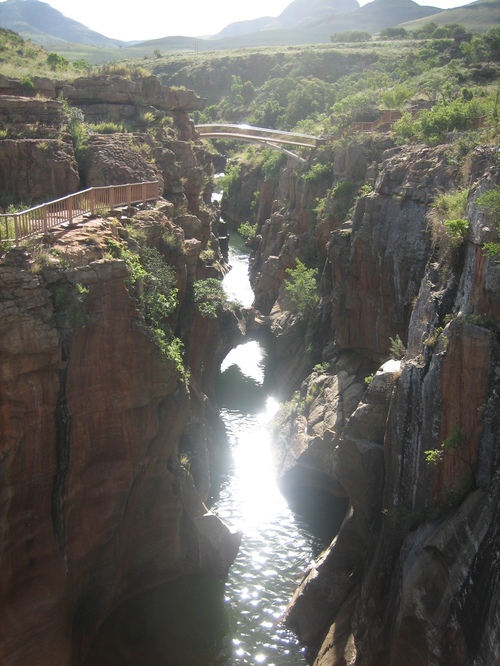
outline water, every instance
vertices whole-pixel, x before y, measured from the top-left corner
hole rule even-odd
[[[231,666],[247,665],[294,666],[307,664],[304,651],[293,634],[285,629],[280,621],[288,603],[307,566],[324,546],[291,511],[275,484],[268,427],[278,405],[264,387],[264,352],[256,342],[247,342],[231,352],[224,361],[218,397],[230,447],[230,465],[221,479],[220,492],[211,508],[230,526],[242,530],[243,536],[240,551],[225,583],[206,576],[187,576],[144,591],[121,604],[104,622],[85,662],[86,666]],[[253,297],[247,278],[248,257],[245,247],[231,248],[230,259],[233,269],[224,280],[227,293],[247,306]]]
[[[227,431],[231,455],[230,469],[222,480],[220,493],[212,508],[228,525],[241,530],[243,537],[239,554],[231,569],[225,589],[225,601],[229,612],[230,642],[228,664],[263,664],[270,666],[307,664],[304,651],[293,634],[285,629],[280,621],[293,592],[307,567],[324,545],[292,513],[275,482],[268,426],[278,407],[277,401],[263,389],[265,353],[257,342],[250,341],[231,351],[221,367],[222,388],[219,392],[219,401],[222,405],[221,416]],[[229,258],[232,268],[224,280],[225,289],[229,296],[248,306],[254,298],[247,277],[248,255],[243,246],[232,245]],[[242,401],[238,396],[242,395],[250,397]]]

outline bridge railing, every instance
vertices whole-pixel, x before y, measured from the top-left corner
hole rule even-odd
[[[273,129],[263,128],[248,125],[228,124],[201,124],[194,127],[201,136],[218,136],[228,138],[232,135],[238,138],[249,137],[267,141],[275,141],[280,143],[315,148],[319,139],[315,136],[294,132]]]
[[[0,214],[0,242],[14,242],[17,246],[20,241],[46,232],[50,229],[65,222],[71,222],[75,219],[87,213],[93,214],[103,210],[111,210],[117,207],[150,201],[158,199],[160,194],[158,181],[147,182],[90,188],[26,210],[13,213]]]

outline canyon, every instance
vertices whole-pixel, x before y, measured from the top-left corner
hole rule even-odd
[[[462,170],[449,162],[449,147],[396,146],[385,136],[338,146],[326,162],[331,164],[331,177],[313,186],[290,166],[261,185],[250,269],[258,308],[270,318],[275,377],[287,401],[275,425],[275,465],[284,493],[330,497],[323,505],[346,511],[337,537],[306,574],[286,612],[285,622],[316,655],[314,666],[462,664],[495,664],[499,657],[498,541],[498,419],[498,265],[486,256],[484,246],[495,237],[495,219],[476,203],[480,195],[499,187],[497,148],[477,147]],[[318,306],[304,318],[292,313],[286,289],[287,273],[298,259],[306,263],[313,247],[320,261],[321,281]],[[465,188],[468,234],[459,248],[448,247],[444,232],[432,228],[432,204],[440,192],[451,192]],[[222,212],[239,224],[251,216],[252,194],[259,175],[244,165],[230,197],[222,201]],[[348,216],[341,212],[342,198],[330,196],[329,212],[318,221],[311,205],[332,186],[348,181],[358,186],[369,185],[368,192],[353,198]],[[428,450],[442,451],[436,464],[429,464]]]
[[[0,176],[15,198],[57,197],[79,187],[155,179],[162,186],[158,205],[113,211],[51,232],[39,242],[5,251],[0,261],[0,396],[1,662],[7,664],[96,664],[117,662],[138,664],[142,640],[134,641],[134,601],[146,607],[160,587],[190,575],[222,581],[237,553],[240,537],[207,509],[212,469],[221,455],[215,379],[227,351],[249,336],[264,339],[271,362],[268,370],[284,403],[273,425],[276,472],[285,495],[321,497],[324,511],[338,512],[337,536],[303,576],[283,619],[307,647],[314,666],[487,665],[500,661],[498,385],[499,381],[498,333],[500,270],[484,245],[497,239],[497,219],[481,205],[481,196],[500,186],[498,148],[479,145],[460,166],[450,158],[450,146],[396,145],[389,134],[343,141],[310,158],[327,164],[320,179],[312,179],[291,160],[268,179],[256,168],[244,166],[230,197],[224,195],[220,211],[231,226],[249,220],[256,190],[259,194],[249,265],[255,308],[230,306],[214,294],[217,317],[203,316],[194,296],[196,282],[222,277],[229,268],[218,241],[218,212],[210,205],[214,173],[212,152],[198,138],[188,113],[203,108],[203,101],[191,92],[167,89],[154,77],[132,80],[112,74],[100,78],[84,77],[61,88],[68,105],[91,120],[118,114],[134,123],[134,132],[89,135],[84,158],[78,161],[70,133],[71,112],[56,96],[43,100],[15,95],[15,81],[0,98],[0,119],[9,134],[1,140]],[[178,302],[160,323],[185,350],[182,357],[159,346],[143,306],[145,277],[133,282],[134,259],[154,251],[172,270]],[[431,215],[437,196],[465,189],[467,235],[454,247]],[[297,260],[316,267],[320,278],[317,304],[304,316],[293,311],[286,285]],[[344,202],[335,187],[350,182],[351,199]],[[314,208],[318,198],[328,202],[320,216]],[[425,451],[438,452],[433,465]],[[23,176],[15,179],[13,159]]]

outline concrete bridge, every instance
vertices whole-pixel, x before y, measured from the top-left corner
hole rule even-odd
[[[290,149],[291,147],[302,148],[306,148],[311,151],[325,141],[319,137],[299,133],[256,127],[244,124],[203,124],[194,126],[201,138],[229,139],[247,142],[254,143],[277,150],[294,158],[301,162],[306,163],[307,159]]]

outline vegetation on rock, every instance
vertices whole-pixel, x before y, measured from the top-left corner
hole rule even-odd
[[[189,377],[189,373],[183,362],[183,342],[173,334],[168,324],[168,319],[173,313],[178,303],[178,292],[174,270],[166,263],[164,259],[156,249],[141,245],[138,253],[133,251],[122,242],[109,238],[107,242],[111,256],[125,260],[130,270],[130,276],[129,283],[132,295],[137,299],[141,313],[144,319],[144,327],[147,334],[158,348],[164,358],[173,362],[181,378],[187,383]]]
[[[289,304],[290,311],[301,318],[306,318],[314,308],[319,300],[317,278],[318,273],[317,269],[312,268],[308,268],[297,258],[295,268],[287,269],[286,272],[289,275],[290,279],[284,283],[285,290]]]

